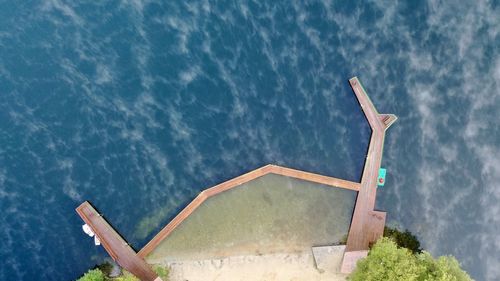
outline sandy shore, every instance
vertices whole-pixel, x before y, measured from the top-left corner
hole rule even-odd
[[[172,281],[209,281],[213,280],[222,281],[261,281],[288,280],[292,281],[307,280],[345,280],[347,276],[339,273],[340,262],[342,257],[342,252],[329,254],[327,258],[322,258],[317,268],[311,251],[292,254],[274,254],[255,256],[235,256],[219,259],[191,261],[179,261],[164,263],[171,268],[170,276]]]

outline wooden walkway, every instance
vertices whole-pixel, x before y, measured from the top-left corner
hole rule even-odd
[[[201,205],[204,201],[210,197],[265,175],[268,174],[275,174],[326,185],[334,187],[347,189],[355,191],[359,191],[361,185],[358,183],[331,177],[316,174],[293,169],[275,165],[267,165],[212,187],[204,190],[169,223],[146,245],[139,251],[138,255],[142,258],[144,258],[153,250],[179,225]]]
[[[100,240],[102,245],[109,254],[119,265],[127,270],[143,281],[161,281],[157,274],[152,270],[146,262],[135,253],[135,252],[126,242],[109,224],[92,206],[87,200],[75,209],[80,216]]]
[[[376,197],[378,172],[381,164],[386,129],[396,121],[397,117],[392,114],[379,114],[356,76],[349,80],[351,86],[371,127],[372,132],[361,181],[361,186],[357,198],[353,216],[348,236],[345,255],[342,267],[342,271],[346,273],[350,272],[358,259],[363,256],[356,252],[361,252],[366,254],[370,244],[374,242],[383,235],[386,213],[374,210]]]
[[[397,119],[395,115],[389,114],[379,114],[358,80],[355,76],[349,81],[354,92],[372,129],[369,147],[362,176],[361,183],[354,182],[274,165],[267,165],[207,189],[203,191],[168,224],[146,245],[137,254],[117,232],[104,220],[88,202],[82,203],[76,210],[83,219],[100,239],[103,246],[113,259],[121,266],[142,280],[149,281],[157,281],[161,280],[151,269],[144,259],[164,239],[208,198],[217,194],[233,188],[267,174],[276,174],[335,187],[357,191],[358,193],[349,233],[341,271],[347,273],[353,269],[358,259],[366,256],[369,245],[382,236],[386,217],[386,212],[374,211],[377,186],[377,179],[382,157],[385,134],[386,129]]]

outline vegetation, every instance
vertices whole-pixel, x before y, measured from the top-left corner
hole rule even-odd
[[[339,243],[341,245],[346,245],[347,243],[348,234],[344,234],[340,240]]]
[[[414,253],[415,254],[420,253],[423,251],[420,247],[420,243],[417,238],[417,237],[407,230],[403,231],[397,230],[399,229],[389,227],[385,227],[384,230],[384,237],[388,237],[392,240],[400,247],[408,249]]]
[[[120,276],[112,278],[107,276],[111,271],[111,266],[109,263],[105,263],[98,266],[94,269],[90,270],[76,281],[141,281],[130,273],[124,270]],[[166,281],[168,280],[169,272],[168,268],[158,265],[154,265],[153,269],[158,275],[162,280]]]
[[[96,268],[97,269],[94,269],[90,270],[86,273],[80,278],[79,277],[78,281],[105,281],[106,279],[104,274],[101,270]]]
[[[162,266],[156,265],[152,267],[154,268],[153,269],[163,281],[165,281],[169,279],[169,272],[168,268]]]
[[[113,269],[113,265],[109,262],[105,262],[95,267],[98,269],[102,271],[102,273],[106,276],[110,276],[111,273]]]
[[[117,277],[109,280],[118,281],[140,281],[140,280],[130,273],[126,271],[124,271],[122,275],[122,276]]]
[[[435,259],[428,253],[424,251],[419,253],[415,253],[408,249],[399,247],[391,238],[385,237],[379,240],[372,248],[367,257],[359,261],[355,270],[347,279],[354,281],[387,280],[422,281],[427,280],[450,281],[467,281],[472,280],[468,274],[460,268],[458,261],[453,256],[445,256]]]

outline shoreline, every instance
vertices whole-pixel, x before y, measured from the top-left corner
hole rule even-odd
[[[268,281],[281,280],[323,280],[342,281],[346,280],[347,274],[340,274],[340,268],[343,251],[339,251],[334,253],[330,253],[327,258],[320,263],[316,261],[311,250],[298,253],[282,253],[259,255],[250,255],[232,256],[218,259],[190,260],[174,261],[162,263],[162,265],[169,267],[170,273],[169,277],[171,281],[208,281],[212,280],[223,281],[251,281],[264,280]]]

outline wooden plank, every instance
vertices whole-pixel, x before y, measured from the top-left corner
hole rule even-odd
[[[157,281],[161,280],[158,276],[143,259],[138,256],[135,252],[128,244],[110,225],[92,206],[87,200],[75,209],[80,216],[100,240],[101,244],[113,259],[122,267],[143,281]]]
[[[372,130],[368,151],[361,181],[361,186],[358,195],[348,236],[346,248],[346,255],[350,252],[355,252],[368,250],[370,243],[374,242],[383,235],[383,229],[385,225],[385,212],[374,211],[376,197],[378,172],[381,164],[385,134],[385,130],[397,119],[395,115],[391,114],[379,114],[356,76],[349,81],[357,99],[360,104]],[[345,262],[352,263],[357,255],[349,255],[348,258],[344,258]],[[350,268],[347,264],[344,268]]]
[[[361,185],[359,183],[322,175],[312,173],[279,166],[274,165],[270,165],[272,173],[294,178],[326,185],[334,187],[342,188],[357,191],[359,191]]]
[[[104,247],[112,257],[122,266],[137,276],[143,276],[144,280],[156,280],[148,278],[158,278],[147,265],[143,259],[155,248],[179,225],[201,205],[208,198],[215,195],[270,173],[313,182],[335,187],[358,191],[358,195],[350,228],[346,248],[346,254],[349,258],[343,260],[351,264],[344,268],[351,268],[356,258],[367,252],[369,244],[377,240],[383,233],[386,213],[374,211],[376,196],[378,171],[381,163],[385,134],[385,130],[398,118],[392,114],[379,114],[363,88],[356,76],[349,80],[352,88],[372,129],[368,151],[363,171],[361,183],[354,182],[274,165],[267,165],[207,189],[203,191],[189,204],[144,247],[136,254],[106,221],[99,216],[88,202],[83,203],[77,210],[80,215],[99,237]]]
[[[368,214],[368,219],[367,228],[369,228],[365,231],[369,234],[368,240],[369,246],[376,242],[379,238],[383,236],[383,234],[385,226],[386,216],[386,212],[376,211],[370,211]]]
[[[379,114],[379,117],[382,122],[385,126],[385,129],[389,128],[397,119],[397,117],[393,114]]]
[[[163,239],[164,239],[193,212],[208,198],[203,190],[191,203],[190,203],[169,223],[151,240],[138,252],[138,257],[144,258],[160,244]]]
[[[256,169],[244,174],[217,185],[208,189],[204,190],[209,198],[210,197],[217,194],[227,190],[248,182],[255,179],[267,174],[270,172],[270,165],[266,165],[266,166]]]

